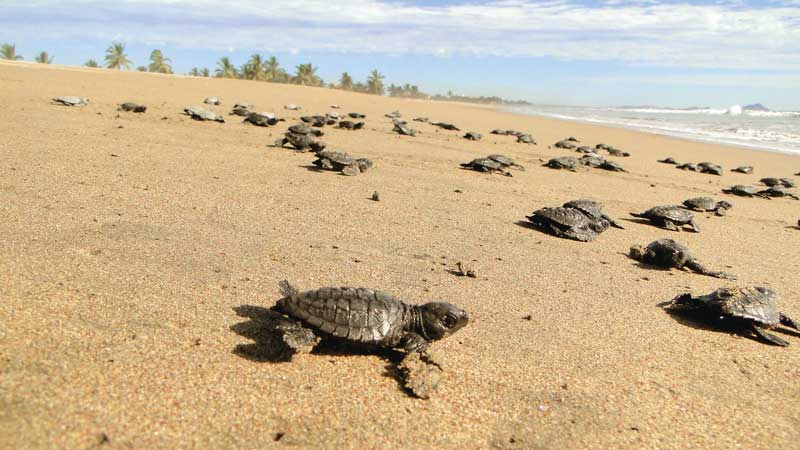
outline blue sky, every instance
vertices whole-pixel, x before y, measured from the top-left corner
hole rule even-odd
[[[280,3],[263,0],[113,0],[1,0],[0,42],[16,43],[18,52],[30,60],[40,50],[47,50],[59,64],[81,64],[90,57],[102,62],[104,51],[111,41],[126,42],[130,58],[138,65],[146,65],[150,50],[158,48],[171,58],[176,72],[187,72],[193,66],[215,68],[217,58],[228,55],[238,66],[252,54],[274,55],[290,70],[299,63],[312,62],[326,81],[336,81],[343,70],[362,80],[373,67],[385,74],[388,82],[418,84],[423,91],[434,93],[452,91],[469,95],[495,95],[544,103],[591,105],[651,104],[675,107],[701,105],[721,107],[760,101],[775,109],[800,109],[800,0],[664,2],[654,0],[552,1],[506,0],[486,2],[456,2],[376,0],[298,0]]]

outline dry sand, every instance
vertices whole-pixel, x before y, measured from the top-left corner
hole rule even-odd
[[[690,246],[708,266],[740,275],[736,285],[767,285],[777,290],[782,311],[800,318],[800,231],[791,227],[800,217],[800,201],[735,198],[727,218],[698,213],[702,233],[676,233],[626,220],[628,213],[701,195],[720,196],[721,187],[800,172],[800,157],[683,141],[622,130],[520,116],[465,105],[384,98],[324,89],[251,82],[0,63],[0,449],[162,448],[264,448],[275,446],[350,448],[798,448],[800,428],[800,338],[789,335],[789,348],[778,348],[729,333],[686,326],[656,306],[682,292],[706,293],[727,282],[689,273],[644,269],[623,255],[631,245],[670,236]],[[403,392],[388,362],[377,355],[299,355],[288,363],[264,362],[235,351],[254,342],[234,330],[253,329],[233,309],[245,305],[269,307],[279,296],[277,281],[287,278],[306,290],[326,285],[364,286],[388,291],[413,303],[444,299],[468,310],[473,322],[454,336],[434,345],[446,364],[442,383],[432,400],[413,399]],[[308,170],[313,155],[268,147],[293,120],[268,129],[246,125],[232,115],[226,124],[196,122],[181,114],[183,107],[200,104],[206,96],[218,96],[226,103],[213,109],[226,115],[234,102],[245,101],[288,118],[328,111],[331,104],[368,114],[364,131],[326,130],[327,145],[375,160],[374,169],[356,178]],[[580,197],[598,198],[627,229],[611,229],[590,244],[555,238],[516,224],[535,209]],[[631,173],[554,171],[540,166],[542,160],[575,153],[547,146],[571,134],[591,145],[602,142],[633,152],[631,158],[617,158]],[[415,138],[394,134],[384,113],[397,109],[406,117],[431,116],[486,135],[482,142],[466,142],[459,133],[410,122],[423,133]],[[458,163],[495,152],[505,153],[529,168],[511,178],[458,169]],[[716,161],[728,168],[751,163],[756,174],[713,176],[682,171],[655,161],[670,155],[681,161]],[[530,131],[541,144],[533,147],[487,133],[495,127]],[[76,109],[49,104],[56,95],[89,96],[91,105]],[[116,112],[117,102],[138,101],[150,106],[145,115]],[[475,279],[448,274],[457,261],[468,262],[479,276]],[[288,102],[305,106],[301,113],[282,110]],[[381,193],[380,203],[368,200],[374,190]]]

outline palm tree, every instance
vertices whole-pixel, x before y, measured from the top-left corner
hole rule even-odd
[[[370,93],[378,95],[384,95],[384,87],[382,81],[385,77],[376,70],[378,69],[374,69],[370,74],[367,80],[368,89]]]
[[[200,72],[197,67],[193,67],[189,73],[189,75],[194,76],[200,76]]]
[[[36,63],[51,64],[54,58],[55,57],[50,57],[46,51],[41,51],[35,58]]]
[[[125,43],[117,43],[115,42],[107,48],[105,59],[107,68],[112,69],[130,69],[132,65],[132,61],[130,61],[125,53]]]
[[[264,74],[267,81],[272,81],[274,82],[281,81],[282,76],[285,72],[280,68],[280,64],[275,56],[271,56],[266,62],[264,66]]]
[[[314,86],[319,86],[323,84],[323,82],[316,74],[317,68],[310,63],[301,64],[296,67],[296,74],[294,78],[294,82],[301,85]]]
[[[148,67],[144,66],[139,66],[135,69],[138,71],[142,72],[146,72],[148,71]]]
[[[264,69],[264,64],[261,55],[257,54],[253,54],[250,59],[242,68],[242,77],[247,79],[254,80],[262,80],[265,78]]]
[[[208,77],[210,76],[210,72],[208,68],[203,68],[201,72],[201,75],[204,77]]]
[[[7,60],[21,60],[23,59],[22,55],[16,54],[15,44],[10,44],[4,43],[0,48],[0,58]]]
[[[344,72],[341,76],[339,86],[340,89],[348,90],[352,90],[353,88],[353,81],[351,76],[346,72]]]
[[[99,66],[99,64],[93,59],[88,59],[84,64],[85,67],[96,68],[100,67]]]
[[[233,65],[228,57],[223,57],[218,60],[217,64],[218,68],[216,69],[215,73],[217,77],[226,78],[235,78],[238,76],[238,72],[235,66]]]
[[[172,74],[172,68],[170,64],[171,59],[163,56],[161,50],[156,49],[151,52],[150,57],[151,62],[148,68],[150,72]]]

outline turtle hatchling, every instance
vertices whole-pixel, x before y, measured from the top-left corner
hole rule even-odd
[[[772,289],[764,287],[723,287],[709,294],[695,297],[688,293],[677,296],[667,306],[668,311],[694,317],[741,333],[749,333],[767,343],[780,346],[789,346],[787,341],[766,331],[781,325],[785,327],[800,331],[800,324],[777,310],[775,299],[776,295]]]
[[[498,154],[493,154],[486,157],[490,159],[499,163],[505,167],[512,167],[519,170],[524,171],[525,169],[524,167],[518,164],[512,159],[504,155]]]
[[[52,101],[55,103],[67,106],[86,106],[90,100],[85,98],[74,96],[61,96],[59,97],[52,98]]]
[[[564,149],[568,149],[572,150],[577,148],[577,146],[573,141],[567,140],[561,140],[563,141],[556,142],[554,145],[555,147]]]
[[[231,115],[236,115],[244,117],[248,116],[251,113],[249,105],[236,104],[233,108],[230,114]]]
[[[465,139],[475,141],[482,139],[482,135],[480,133],[474,132],[467,132],[464,136]]]
[[[554,169],[564,169],[572,171],[577,171],[577,169],[581,164],[580,160],[574,157],[557,157],[549,160],[544,166]]]
[[[244,122],[263,127],[272,126],[283,120],[284,119],[277,119],[274,114],[270,113],[251,112],[247,115],[243,121]]]
[[[606,160],[597,168],[610,171],[621,172],[627,172],[623,167],[615,162]]]
[[[717,216],[722,216],[726,214],[728,210],[734,206],[726,201],[717,201],[709,197],[696,197],[685,200],[682,204],[688,209],[701,212],[715,212]]]
[[[398,122],[399,123],[395,123],[393,130],[394,131],[399,134],[403,135],[412,136],[416,136],[417,131]]]
[[[321,151],[316,154],[317,160],[313,161],[313,164],[323,169],[338,171],[345,175],[353,176],[366,171],[373,166],[373,162],[365,158],[359,158],[357,159],[346,153],[335,151]]]
[[[424,352],[431,342],[445,338],[468,324],[469,318],[465,311],[449,303],[436,302],[419,305],[408,304],[390,294],[365,288],[339,287],[326,287],[302,293],[285,281],[280,284],[283,297],[277,302],[273,309],[301,322],[323,338],[331,338],[374,347],[400,348],[410,352]]]
[[[468,163],[461,163],[461,168],[470,169],[481,172],[498,172],[508,176],[512,176],[511,173],[504,170],[504,166],[502,163],[486,157],[484,158],[477,158]]]
[[[596,154],[596,149],[592,147],[588,146],[581,146],[576,148],[575,147],[575,151],[580,153],[587,154]]]
[[[147,109],[147,106],[138,104],[131,102],[127,102],[119,105],[119,109],[126,112],[141,113],[145,113]]]
[[[745,197],[751,197],[755,196],[766,197],[758,192],[757,192],[755,188],[751,186],[741,185],[734,185],[733,187],[727,188],[722,189],[722,192],[728,194]]]
[[[679,164],[675,159],[671,157],[667,157],[667,158],[660,160],[659,160],[656,162],[667,164],[677,165]]]
[[[605,227],[611,226],[620,229],[625,229],[621,226],[609,216],[602,211],[602,203],[589,199],[579,199],[566,202],[562,206],[565,208],[570,208],[575,209],[583,213],[592,219],[599,221],[605,221],[608,223]]]
[[[772,197],[787,197],[792,198],[796,200],[800,200],[800,197],[786,190],[786,188],[782,186],[773,186],[765,190],[759,191],[757,194],[763,197],[771,198]]]
[[[355,112],[351,112],[347,114],[350,118],[357,119],[361,119],[366,118],[366,115],[361,113]]]
[[[188,107],[184,109],[185,114],[189,115],[192,119],[202,121],[214,121],[224,123],[224,117],[202,107]]]
[[[208,97],[210,98],[206,98],[204,101],[205,104],[216,105],[220,105],[223,103],[222,102],[219,98],[213,97]]]
[[[629,254],[632,258],[647,264],[667,268],[688,269],[700,274],[717,278],[736,279],[736,277],[727,273],[708,270],[693,258],[688,248],[671,239],[660,239],[650,243],[645,248],[639,245],[635,245],[630,248]]]
[[[703,173],[711,174],[721,176],[723,173],[723,168],[719,165],[714,163],[708,162],[702,162],[697,165],[698,170]]]
[[[605,164],[606,160],[602,157],[593,152],[588,154],[584,154],[579,160],[581,164],[594,168],[598,168]]]
[[[430,122],[430,124],[446,130],[457,131],[461,131],[458,127],[451,123],[443,122],[439,121],[441,122]]]
[[[546,207],[536,211],[531,215],[526,217],[536,228],[546,233],[560,237],[585,242],[593,241],[598,235],[608,227],[608,222],[594,220],[577,209],[561,207],[554,208]]]
[[[682,170],[691,171],[699,171],[697,164],[691,163],[686,163],[678,165],[675,167]]]
[[[632,155],[628,152],[627,152],[617,149],[613,147],[609,147],[605,149],[611,156],[622,157],[628,157]]]
[[[752,174],[753,172],[753,167],[751,166],[741,166],[730,170],[731,171],[744,174]]]
[[[700,232],[699,228],[695,222],[693,214],[685,209],[681,206],[671,205],[666,206],[656,206],[642,213],[629,213],[634,217],[647,219],[651,222],[656,225],[672,231],[680,231],[680,227],[684,225],[689,225],[694,232]]]
[[[535,145],[537,144],[535,140],[531,135],[527,134],[520,134],[518,135],[517,136],[517,143],[521,143]]]
[[[343,120],[338,123],[338,128],[352,130],[358,130],[364,127],[365,123],[363,122],[355,122],[348,120]]]
[[[769,177],[767,178],[763,178],[759,181],[763,184],[770,187],[780,186],[790,188],[795,187],[795,183],[790,179],[786,178],[782,178],[778,179],[778,178]]]

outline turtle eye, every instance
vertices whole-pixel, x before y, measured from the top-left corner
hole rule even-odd
[[[448,314],[443,317],[442,322],[442,323],[446,328],[450,328],[457,324],[458,320],[456,317],[451,314]]]

